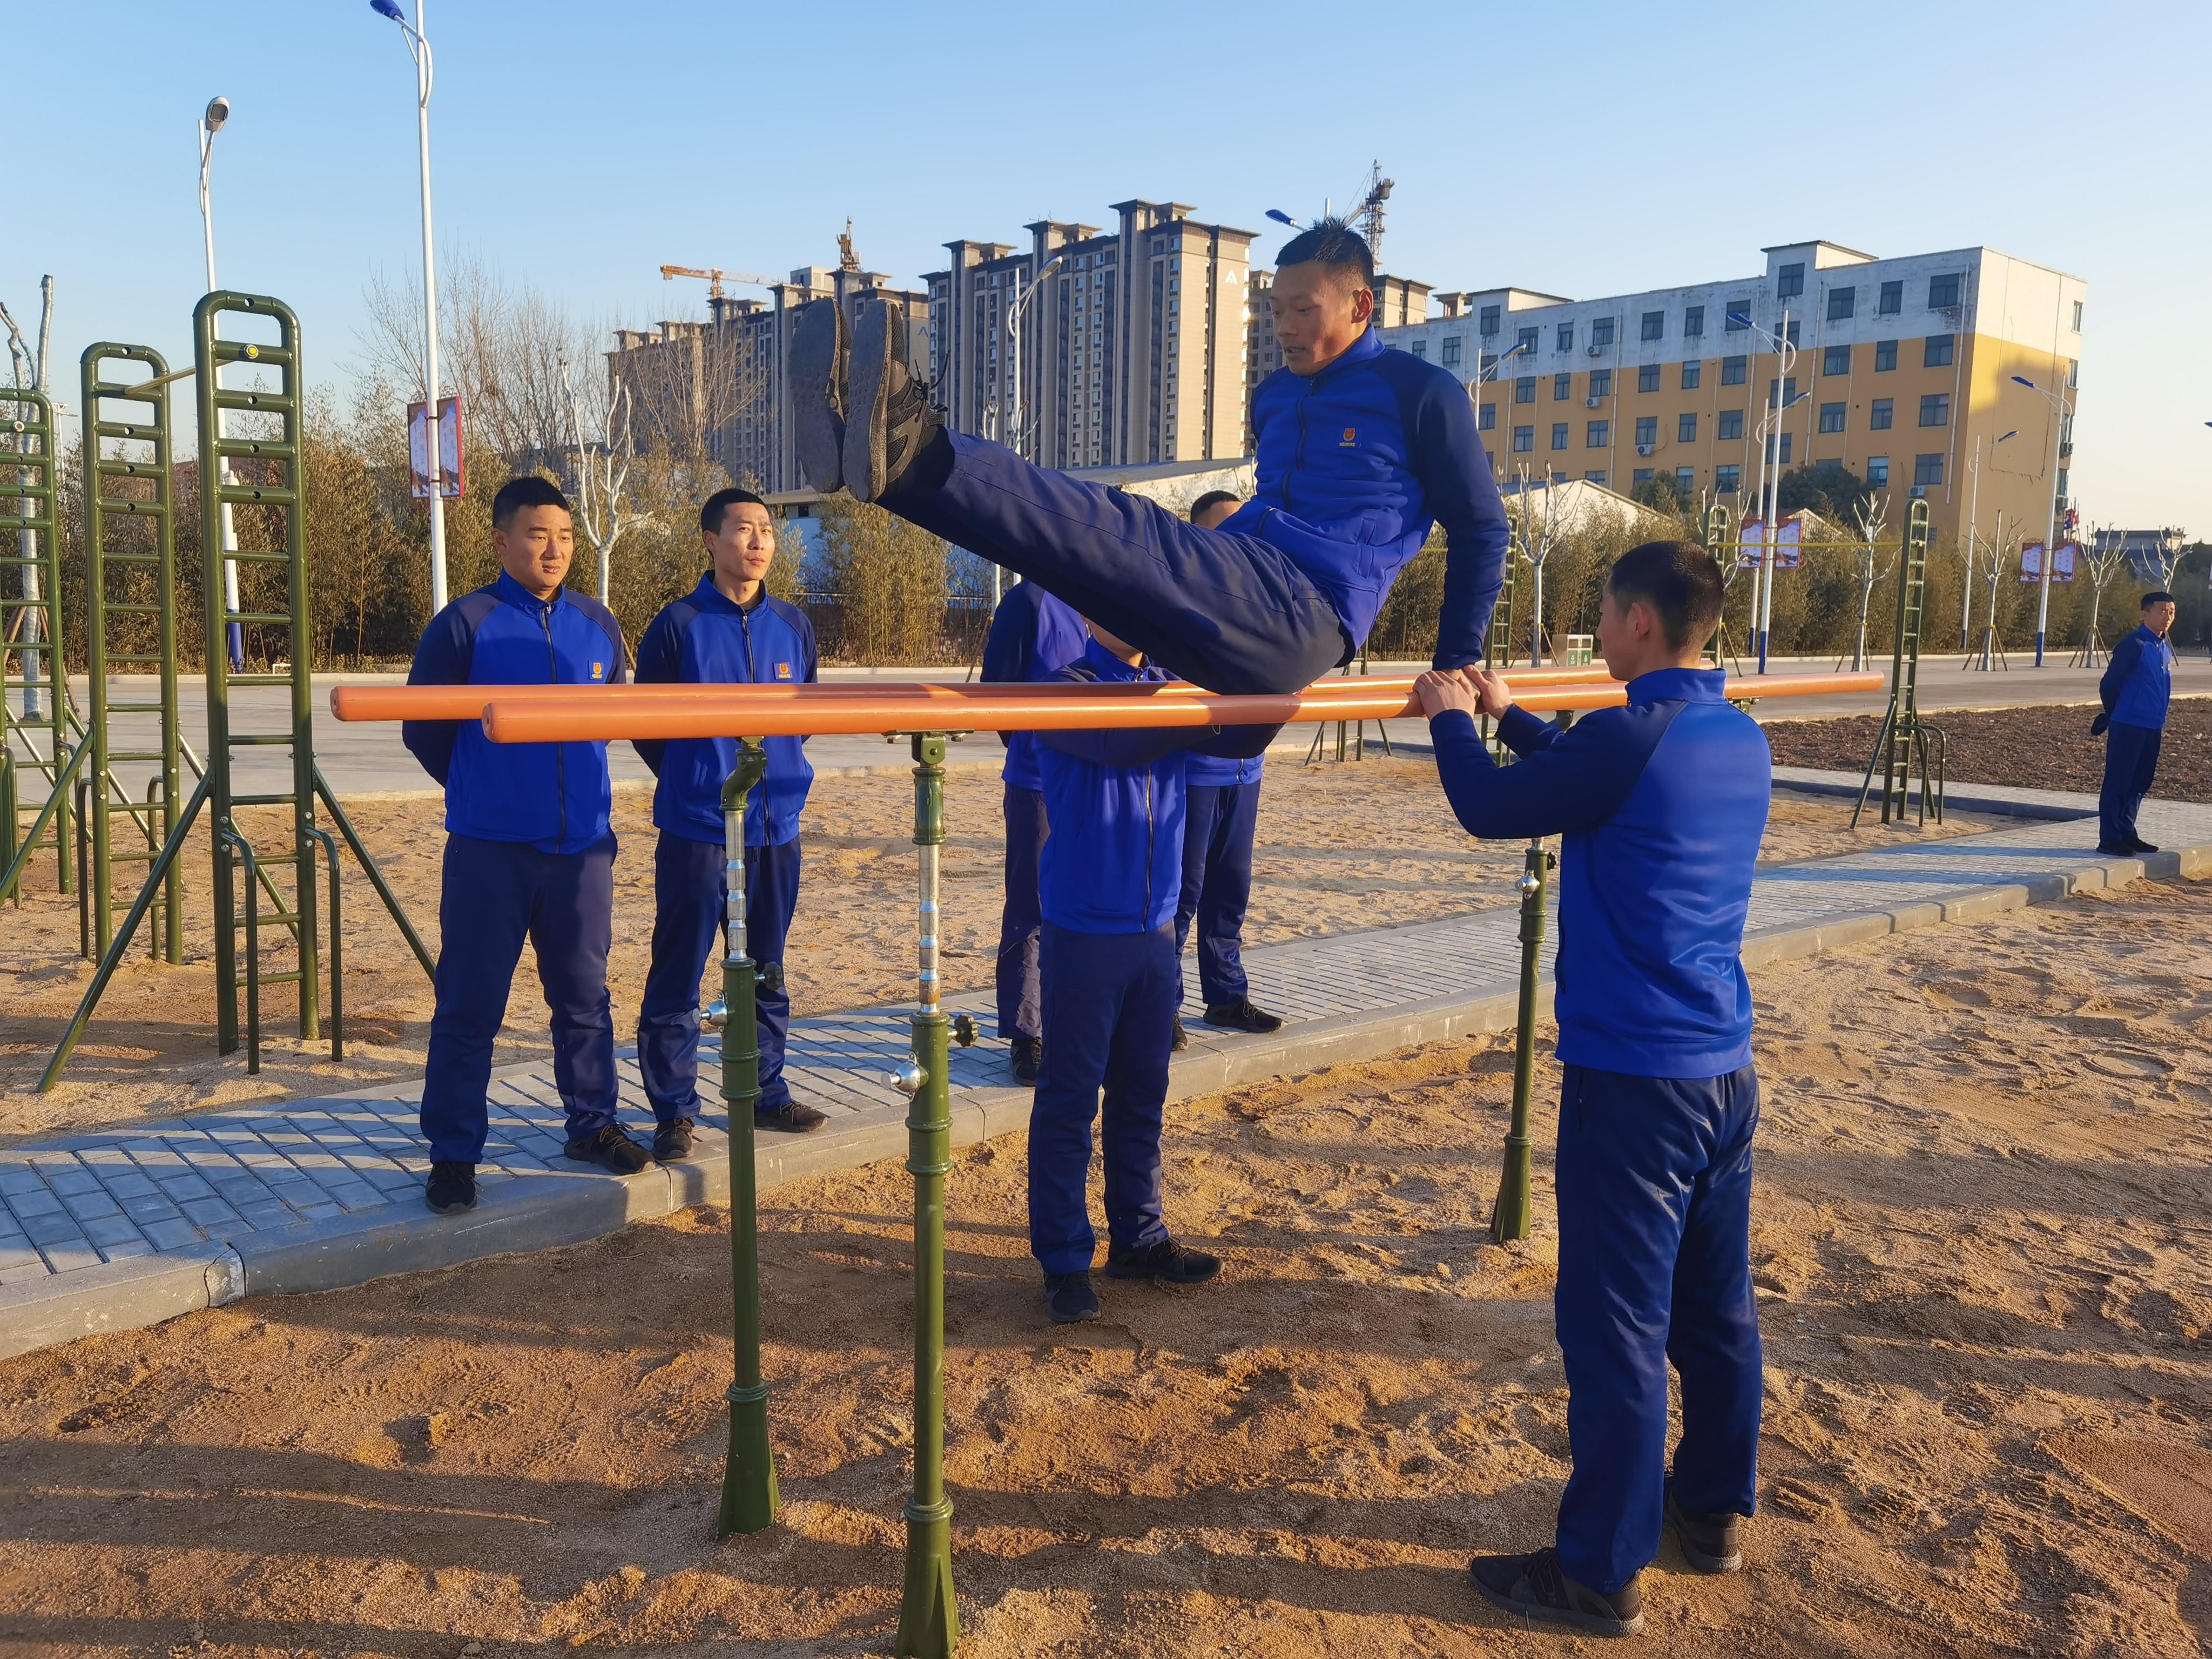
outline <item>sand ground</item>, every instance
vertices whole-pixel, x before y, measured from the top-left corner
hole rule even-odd
[[[348,1059],[333,1064],[325,1042],[302,1041],[290,987],[267,994],[263,1072],[248,1077],[242,1056],[215,1053],[208,857],[201,837],[186,869],[186,963],[174,967],[128,957],[58,1086],[42,1097],[34,1087],[93,974],[79,953],[77,901],[55,893],[51,860],[34,869],[21,907],[0,909],[0,1144],[63,1127],[165,1118],[194,1109],[398,1083],[421,1075],[433,1000],[428,979],[350,861],[343,890]],[[1473,842],[1451,822],[1428,762],[1372,759],[1358,763],[1272,764],[1262,799],[1248,944],[1374,927],[1510,903],[1522,859],[1517,848]],[[805,876],[787,967],[800,1015],[900,1000],[912,995],[915,871],[910,784],[902,776],[838,775],[818,780],[803,823]],[[996,949],[1004,848],[997,777],[969,769],[947,778],[944,975],[954,992],[988,984]],[[629,790],[616,794],[616,931],[609,972],[618,1041],[631,1039],[649,958],[653,904],[649,796]],[[363,799],[349,811],[432,951],[436,951],[442,819],[435,799]],[[1765,852],[1771,859],[1802,858],[1930,834],[1968,832],[1994,822],[1958,814],[1943,830],[1848,829],[1849,803],[1826,797],[1778,795]],[[505,1065],[550,1054],[526,956],[495,1061]],[[293,964],[289,945],[271,953],[277,967]]]
[[[2193,947],[2212,921],[2212,886],[2153,884],[1854,948],[1755,974],[1765,1109],[1753,1224],[1767,1372],[1761,1501],[1741,1577],[1689,1577],[1669,1544],[1645,1580],[1650,1652],[1694,1656],[2196,1655],[2212,1625],[2212,960]],[[894,1161],[774,1190],[763,1210],[768,1374],[785,1510],[768,1534],[711,1540],[730,1368],[726,1218],[700,1209],[585,1245],[310,1297],[260,1299],[0,1364],[0,1653],[106,1656],[753,1654],[838,1659],[890,1650],[908,1469],[908,1178]],[[951,1174],[950,1468],[966,1659],[1537,1655],[1598,1650],[1597,1642],[1524,1627],[1475,1600],[1462,1577],[1470,1549],[1542,1542],[1565,1474],[1565,1399],[1552,1332],[1551,1109],[1539,1111],[1535,1237],[1500,1249],[1484,1231],[1510,1086],[1506,1050],[1488,1042],[1449,1044],[1177,1105],[1169,1114],[1167,1208],[1176,1231],[1227,1256],[1224,1280],[1189,1293],[1106,1283],[1104,1320],[1067,1334],[1044,1326],[1025,1243],[1019,1142],[971,1148]]]

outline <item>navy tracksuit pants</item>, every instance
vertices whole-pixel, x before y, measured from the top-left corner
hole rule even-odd
[[[694,840],[662,830],[654,852],[656,911],[650,969],[639,1016],[638,1052],[645,1092],[659,1123],[698,1117],[699,998],[702,970],[721,933],[726,900],[726,849],[723,843]],[[781,963],[799,887],[801,845],[797,836],[780,845],[745,848],[746,953],[757,964]],[[790,1103],[790,1091],[783,1076],[790,1003],[787,986],[756,988],[761,1091],[756,1113],[774,1113]]]
[[[556,1088],[566,1110],[570,1139],[587,1139],[614,1121],[618,1087],[606,966],[611,933],[612,866],[617,846],[611,834],[593,848],[567,854],[546,854],[525,842],[500,842],[449,834],[444,853],[440,912],[441,939],[420,1122],[433,1160],[476,1164],[482,1158],[488,1127],[487,1092],[494,1050],[526,937],[533,946],[550,1022]]]
[[[1748,1262],[1748,1214],[1759,1091],[1752,1067],[1707,1079],[1653,1079],[1565,1066],[1555,1171],[1560,1243],[1554,1317],[1569,1388],[1568,1425],[1573,1468],[1559,1509],[1556,1543],[1565,1573],[1604,1595],[1617,1591],[1656,1556],[1662,1520],[1670,1360],[1680,1377],[1683,1429],[1672,1466],[1677,1501],[1691,1514],[1753,1514],[1762,1395],[1761,1349]]]
[[[878,503],[899,516],[1029,579],[1173,672],[1222,694],[1283,693],[1300,690],[1348,659],[1353,646],[1334,610],[1312,581],[1279,550],[1258,537],[1200,529],[1150,500],[1034,465],[1009,449],[964,434],[946,432],[953,461],[944,483],[896,491]]]
[[[1091,934],[1044,922],[1042,933],[1042,994],[1045,1046],[1029,1133],[1029,1214],[1032,1251],[1047,1275],[1088,1271],[1097,1249],[1085,1195],[1094,1118],[1099,1119],[1104,1173],[1104,1205],[1110,1243],[1120,1248],[1146,1249],[1168,1237],[1161,1207],[1161,1139],[1172,1022],[1180,995],[1180,972],[1170,927],[1130,934]]]
[[[2100,797],[2100,846],[2126,848],[2137,839],[2136,821],[2141,803],[2153,785],[2162,743],[2162,729],[2115,722],[2107,728],[2106,763]]]
[[[1042,922],[1039,884],[1039,859],[1048,830],[1042,792],[1008,783],[1004,786],[1005,884],[1001,927],[995,969],[997,1030],[1001,1040],[1036,1039],[1041,1036],[1040,945]]]
[[[1200,981],[1203,1005],[1208,1008],[1245,1000],[1249,988],[1241,963],[1241,934],[1251,890],[1253,851],[1261,782],[1256,779],[1242,784],[1193,787],[1187,790],[1182,884],[1175,921],[1178,961],[1195,919]]]

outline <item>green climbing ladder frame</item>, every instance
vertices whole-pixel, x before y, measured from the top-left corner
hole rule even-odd
[[[1917,763],[1919,772],[1918,823],[1943,820],[1945,736],[1942,728],[1922,720],[1917,707],[1917,678],[1923,627],[1927,556],[1930,537],[1930,517],[1927,501],[1917,499],[1911,505],[1899,556],[1898,599],[1890,696],[1850,823],[1855,829],[1870,795],[1876,769],[1881,771],[1883,786],[1881,822],[1902,821],[1911,790],[1911,775]]]
[[[49,400],[36,390],[0,388],[0,501],[8,504],[0,526],[0,569],[12,573],[12,580],[0,583],[0,898],[19,897],[22,867],[42,848],[55,850],[59,890],[69,893],[72,877],[69,803],[60,783],[69,733],[66,670],[62,623],[61,565],[57,523],[52,413]],[[49,807],[25,838],[20,817],[27,769],[43,775]]]

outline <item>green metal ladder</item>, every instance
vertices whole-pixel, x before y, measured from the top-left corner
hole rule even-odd
[[[1930,514],[1924,499],[1911,503],[1899,562],[1899,588],[1890,696],[1850,823],[1855,829],[1869,799],[1876,769],[1883,773],[1882,823],[1903,820],[1916,762],[1920,774],[1918,822],[1943,821],[1945,736],[1941,727],[1922,720],[1917,706],[1917,679],[1923,628],[1927,556],[1930,538]]]
[[[35,390],[0,387],[0,501],[8,503],[8,515],[0,520],[0,569],[14,573],[12,580],[0,584],[0,897],[20,900],[22,870],[35,852],[50,847],[55,853],[59,890],[72,890],[71,823],[66,788],[60,784],[70,734],[64,638],[62,625],[62,567],[57,527],[52,412],[48,398]],[[21,822],[25,771],[42,774],[47,806],[26,837]]]

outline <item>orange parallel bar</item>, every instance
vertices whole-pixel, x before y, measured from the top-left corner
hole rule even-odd
[[[963,704],[1014,698],[1070,696],[1143,700],[1208,694],[1188,682],[1139,682],[1106,686],[1052,683],[968,683],[835,682],[817,684],[629,684],[606,686],[498,685],[342,686],[332,690],[329,702],[333,717],[346,721],[475,720],[490,705],[606,700],[614,705],[688,703],[704,696],[766,702],[900,699]],[[1335,676],[1316,683],[1307,694],[1322,699],[1370,691],[1409,692],[1413,676]],[[1606,669],[1597,666],[1506,670],[1509,683],[1518,687],[1598,684],[1610,680]]]
[[[942,699],[888,696],[766,701],[701,686],[684,688],[698,695],[684,701],[614,702],[603,693],[490,705],[482,717],[487,735],[501,743],[731,737],[860,735],[933,729],[994,731],[1289,724],[1318,720],[1419,718],[1421,711],[1408,686],[1370,680],[1357,693],[1222,696],[1202,692],[1140,699],[1096,695],[1097,687],[1022,687],[950,709]],[[1880,690],[1887,682],[1882,673],[1867,672],[1730,678],[1725,690],[1730,698],[1750,699]],[[1625,703],[1626,686],[1612,681],[1603,684],[1551,684],[1516,696],[1516,702],[1531,712],[1592,709]],[[1361,685],[1356,679],[1323,683],[1331,688]]]

